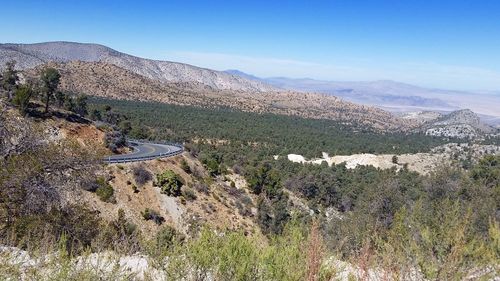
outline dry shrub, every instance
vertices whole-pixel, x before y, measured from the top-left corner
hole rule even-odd
[[[137,185],[142,186],[148,182],[152,180],[152,174],[141,165],[137,166],[135,166],[132,168],[132,172],[134,177],[134,179]]]
[[[307,254],[307,281],[318,281],[320,276],[320,272],[321,266],[323,261],[324,249],[322,238],[320,233],[319,226],[318,222],[316,220],[312,223],[311,230],[309,236],[309,240]]]

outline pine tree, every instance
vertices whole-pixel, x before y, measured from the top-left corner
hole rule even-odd
[[[51,68],[47,68],[42,71],[41,77],[40,77],[43,84],[43,89],[45,96],[45,113],[48,113],[50,102],[53,98],[54,94],[56,91],[59,85],[60,81],[60,74],[57,69]]]
[[[15,66],[16,62],[14,61],[10,61],[5,64],[5,69],[2,75],[1,76],[1,84],[2,88],[6,91],[8,100],[11,101],[14,93],[17,87],[17,83],[19,79],[17,71],[15,70]]]

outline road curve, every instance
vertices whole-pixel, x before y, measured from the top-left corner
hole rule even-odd
[[[112,155],[104,158],[104,162],[109,163],[118,163],[133,162],[150,160],[158,158],[163,158],[173,156],[179,154],[183,152],[183,147],[180,145],[167,144],[153,143],[131,140],[129,140],[128,143],[130,147],[134,150],[132,153],[116,155]]]

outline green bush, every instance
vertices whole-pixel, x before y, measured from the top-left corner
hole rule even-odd
[[[19,107],[19,112],[20,110],[21,114],[26,114],[28,110],[30,100],[34,93],[33,89],[31,85],[21,85],[17,90],[16,88],[15,95],[13,101],[13,103]]]
[[[137,226],[127,220],[123,209],[119,209],[117,219],[110,222],[101,230],[101,235],[94,239],[95,248],[100,251],[107,249],[112,249],[117,252],[125,254],[130,254],[138,251],[142,248],[140,244],[141,240],[141,233]]]
[[[262,192],[269,198],[276,197],[280,192],[282,185],[279,173],[277,170],[272,167],[271,163],[266,162],[259,165],[247,178],[248,183],[250,188],[252,192],[258,195]]]
[[[114,202],[114,191],[111,185],[108,183],[106,181],[103,177],[99,177],[96,182],[97,182],[98,186],[99,186],[95,192],[100,199],[101,201],[110,203]]]
[[[205,166],[211,176],[214,177],[221,174],[221,169],[220,165],[215,158],[204,158],[203,157],[202,162]]]
[[[202,229],[199,236],[181,244],[174,243],[168,250],[168,263],[165,269],[169,274],[169,279],[180,280],[188,272],[192,272],[194,280],[207,280],[211,275],[214,280],[278,280],[293,281],[306,280],[308,254],[307,250],[308,238],[304,231],[308,229],[304,225],[290,224],[281,236],[274,237],[263,245],[257,237],[248,237],[240,232],[227,232],[222,235],[217,234],[214,230],[206,228]],[[173,238],[169,234],[167,241]]]
[[[496,155],[487,155],[479,161],[479,163],[472,169],[470,173],[472,178],[479,183],[488,187],[495,188],[500,188],[500,155],[494,156]]]
[[[130,137],[136,139],[148,139],[150,135],[150,130],[142,125],[134,125],[130,131],[129,134]]]
[[[181,188],[183,185],[183,181],[181,177],[171,170],[167,170],[161,174],[157,174],[156,177],[156,182],[155,184],[161,189],[161,193],[165,194],[169,196],[173,196],[176,197],[181,195]]]
[[[500,248],[495,249],[499,244],[494,245],[495,234],[498,240],[499,226],[490,220],[489,235],[492,240],[487,239],[482,241],[472,232],[471,215],[471,210],[461,210],[459,201],[442,200],[442,202],[436,203],[432,206],[424,206],[422,202],[418,202],[412,211],[403,208],[397,212],[390,230],[385,234],[379,236],[377,245],[381,247],[377,249],[377,253],[386,264],[384,265],[398,270],[400,274],[408,274],[410,270],[417,268],[428,280],[464,280],[473,268],[472,264],[476,266],[480,264],[491,264],[497,262],[500,257]]]

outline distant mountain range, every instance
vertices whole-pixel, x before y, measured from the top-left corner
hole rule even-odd
[[[269,84],[275,87],[297,91],[306,92],[317,92],[337,96],[349,101],[362,104],[376,106],[394,112],[425,111],[449,112],[460,109],[470,109],[479,114],[483,120],[493,124],[500,124],[500,93],[490,92],[480,92],[476,93],[461,91],[430,89],[388,80],[367,82],[348,82],[326,81],[310,79],[306,78],[302,79],[296,79],[281,77],[261,78],[235,70],[227,70],[228,73],[256,81]]]
[[[407,84],[390,81],[356,82],[344,82],[322,81],[310,79],[268,78],[266,82],[282,88],[311,92],[320,92],[338,96],[360,103],[389,107],[393,106],[404,107],[420,107],[428,109],[444,110],[457,109],[442,99],[431,97],[429,93],[430,90]]]
[[[73,61],[96,62],[102,62],[112,64],[140,75],[151,79],[163,82],[193,82],[202,84],[218,90],[251,91],[264,92],[275,90],[274,86],[254,80],[244,79],[241,77],[224,72],[207,69],[181,63],[154,60],[141,58],[116,51],[108,47],[96,44],[92,44],[68,42],[46,42],[48,43],[26,44],[0,44],[0,67],[3,67],[6,61],[14,59],[18,64],[18,68],[23,69],[29,69],[48,62],[68,62]]]

